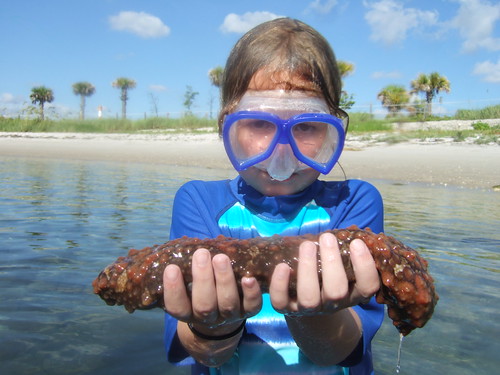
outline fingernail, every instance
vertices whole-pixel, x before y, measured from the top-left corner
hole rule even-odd
[[[274,272],[276,273],[275,276],[279,279],[284,279],[289,277],[290,269],[288,266],[279,266],[278,268],[277,266]]]
[[[307,249],[306,256],[313,258],[316,258],[317,254],[317,249],[313,248],[309,248],[311,249]]]
[[[317,253],[317,250],[315,246],[302,246],[300,250],[300,256],[310,258],[316,257]]]
[[[178,268],[174,266],[167,266],[166,270],[165,271],[165,276],[168,281],[174,281],[177,279],[178,275]]]
[[[194,257],[196,264],[197,265],[202,267],[206,266],[209,262],[210,258],[208,251],[197,251]]]
[[[243,285],[248,288],[253,288],[255,285],[257,281],[256,280],[254,277],[243,277],[241,282],[242,284]]]
[[[323,234],[320,239],[322,244],[328,247],[330,247],[334,246],[334,242],[335,238],[333,235],[326,233],[328,234]]]
[[[356,239],[352,241],[350,248],[351,252],[353,251],[360,255],[366,252],[368,252],[368,250],[365,244],[362,240],[358,239]]]
[[[217,259],[214,263],[214,267],[219,271],[227,271],[229,267],[229,262],[225,259]]]

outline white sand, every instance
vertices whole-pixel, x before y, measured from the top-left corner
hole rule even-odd
[[[0,157],[50,158],[95,161],[106,161],[152,163],[158,163],[183,166],[188,165],[205,166],[211,168],[232,168],[224,152],[223,145],[216,134],[183,135],[175,134],[165,134],[151,135],[58,133],[0,133]],[[500,184],[500,147],[496,145],[478,145],[445,141],[425,144],[405,143],[390,145],[379,143],[373,145],[355,140],[347,141],[345,150],[340,160],[348,178],[381,179],[404,183],[415,182],[489,189]],[[337,166],[328,178],[336,178],[342,176],[340,170]]]

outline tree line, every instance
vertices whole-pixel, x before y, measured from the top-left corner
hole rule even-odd
[[[39,105],[40,111],[40,119],[44,121],[44,111],[45,103],[50,103],[55,100],[53,90],[42,85],[43,86],[37,86],[32,88],[30,96],[30,99],[34,105]],[[92,96],[95,92],[95,87],[91,83],[84,81],[73,83],[72,88],[74,94],[80,96],[80,107],[79,118],[83,120],[85,117],[86,98]],[[120,98],[122,102],[122,118],[126,119],[126,106],[128,99],[128,90],[136,87],[136,82],[130,78],[121,77],[112,82],[112,86],[119,89],[121,93]]]
[[[385,87],[377,94],[377,98],[388,111],[390,116],[395,116],[405,109],[414,114],[421,114],[421,112],[432,114],[432,100],[441,92],[450,92],[450,83],[447,78],[436,72],[428,74],[422,73],[410,83],[411,90],[407,90],[403,85],[392,84]],[[45,103],[51,103],[54,99],[53,90],[44,86],[32,87],[30,99],[34,105],[38,104],[40,109],[40,119],[44,121],[44,109]],[[95,88],[90,82],[82,81],[72,84],[73,94],[80,96],[80,107],[79,118],[83,120],[85,116],[86,99],[95,93]],[[136,87],[136,81],[125,77],[121,77],[112,82],[112,86],[120,90],[120,99],[122,103],[121,118],[126,119],[128,91]],[[208,75],[212,85],[220,88],[224,71],[224,67],[218,66],[209,71]],[[187,110],[187,114],[191,114],[191,108],[198,93],[191,86],[187,86],[183,104]],[[354,64],[340,60],[337,63],[340,76],[342,80],[354,72]],[[353,94],[350,94],[343,90],[340,101],[340,107],[347,110],[351,108],[355,103]],[[411,95],[424,93],[425,99],[425,110],[423,111],[422,101],[411,102]]]
[[[437,95],[441,92],[451,92],[450,83],[448,79],[436,72],[428,74],[420,73],[417,78],[409,83],[411,88],[409,91],[402,85],[389,85],[385,87],[378,93],[377,98],[388,111],[390,116],[395,116],[405,109],[414,114],[419,115],[423,112],[428,115],[432,115],[432,102]],[[411,95],[423,93],[425,97],[425,107],[418,101],[411,103],[410,99]]]

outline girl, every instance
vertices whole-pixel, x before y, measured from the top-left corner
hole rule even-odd
[[[380,195],[375,188],[366,182],[353,180],[327,182],[318,180],[320,173],[327,174],[336,163],[341,153],[348,124],[348,115],[339,108],[341,83],[334,54],[326,40],[314,29],[296,20],[284,18],[261,24],[243,36],[234,47],[226,64],[221,92],[222,103],[219,124],[227,154],[240,176],[230,181],[190,181],[178,191],[174,203],[170,239],[183,236],[213,238],[220,234],[240,239],[277,234],[296,235],[355,225],[372,228],[376,232],[383,232],[383,207]],[[228,257],[224,255],[211,256],[206,249],[198,249],[193,256],[193,279],[191,295],[186,291],[180,269],[173,264],[164,271],[164,290],[166,311],[166,348],[170,362],[192,365],[194,374],[286,374],[311,372],[317,374],[372,374],[371,341],[383,320],[383,307],[375,302],[373,295],[379,288],[379,280],[373,259],[362,240],[352,241],[350,250],[356,278],[356,284],[348,284],[335,236],[324,233],[317,244],[307,241],[300,245],[297,275],[297,298],[290,298],[288,291],[290,268],[285,264],[278,265],[273,272],[269,293],[263,295],[256,280],[250,276],[236,281]],[[322,285],[318,279],[318,261],[322,266]],[[237,289],[237,281],[241,282],[243,294],[240,299]]]

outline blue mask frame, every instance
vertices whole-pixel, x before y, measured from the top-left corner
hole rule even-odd
[[[348,117],[346,113],[342,111],[341,114],[345,114],[345,123],[341,119],[329,114],[321,113],[306,113],[297,115],[286,119],[282,119],[278,116],[272,113],[257,111],[240,111],[230,114],[225,117],[223,125],[223,139],[226,152],[232,164],[237,171],[242,171],[263,161],[269,158],[278,144],[289,144],[296,158],[303,163],[312,168],[324,174],[329,173],[337,162],[343,150],[348,122]],[[277,132],[266,151],[260,154],[243,161],[239,161],[232,148],[230,142],[230,132],[231,126],[239,120],[254,119],[267,121],[275,124],[277,128]],[[303,122],[319,122],[328,124],[334,127],[338,135],[338,144],[331,157],[326,163],[320,163],[302,154],[299,149],[292,134],[292,129],[294,125]]]

